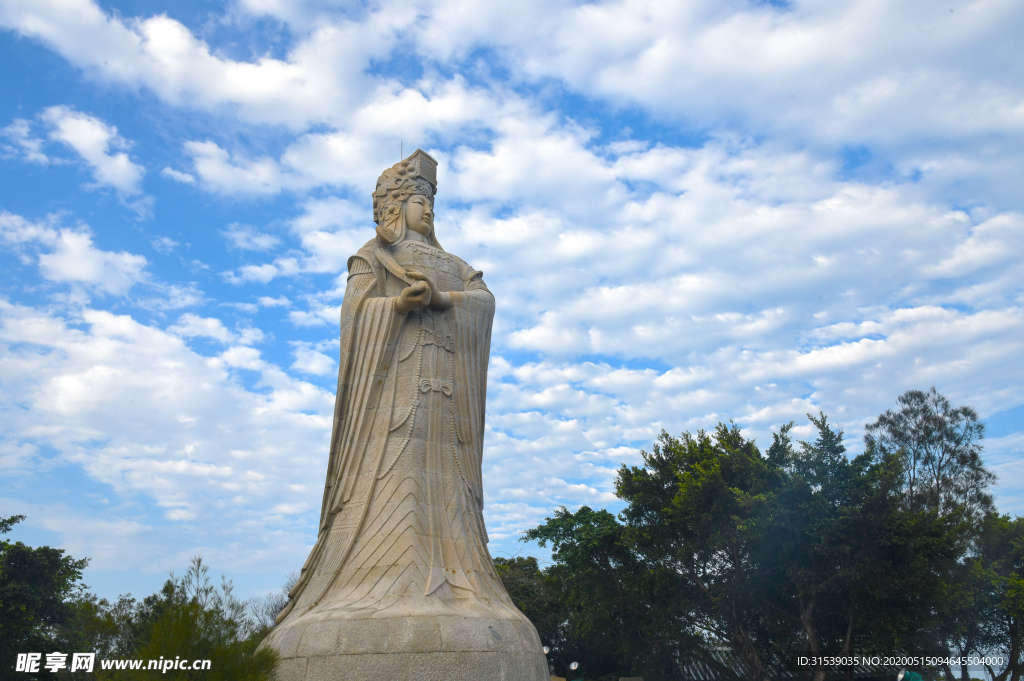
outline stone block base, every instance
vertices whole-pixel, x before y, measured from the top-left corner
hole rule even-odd
[[[526,618],[511,620],[492,617],[432,615],[351,618],[351,614],[333,618],[331,612],[321,612],[312,617],[304,617],[282,623],[263,644],[278,650],[281,659],[277,681],[368,681],[375,678],[393,681],[549,681],[547,662],[532,624]]]

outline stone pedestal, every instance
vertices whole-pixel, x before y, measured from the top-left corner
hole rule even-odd
[[[289,620],[274,631],[266,643],[280,653],[279,681],[370,681],[376,679],[391,681],[547,681],[549,677],[546,659],[534,628],[526,618],[505,619],[498,614],[475,613],[471,616],[450,613],[403,615],[393,612],[368,613],[366,617],[353,617],[353,613],[328,610]]]

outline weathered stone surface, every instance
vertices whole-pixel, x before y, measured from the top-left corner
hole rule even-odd
[[[303,658],[287,658],[280,661],[277,672],[277,681],[304,681],[306,678],[307,659]]]
[[[442,248],[433,231],[433,197],[436,185],[435,162],[420,150],[383,173],[373,194],[376,236],[348,261],[348,283],[341,313],[339,386],[318,539],[274,631],[266,642],[282,656],[281,677],[287,681],[336,681],[384,678],[393,681],[548,681],[547,663],[534,627],[512,604],[493,568],[483,523],[481,465],[487,368],[494,301],[479,272]]]

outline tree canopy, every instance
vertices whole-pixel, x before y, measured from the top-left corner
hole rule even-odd
[[[22,543],[2,539],[0,543],[0,669],[0,679],[15,678],[27,678],[22,673],[15,677],[14,669],[17,654],[29,650],[42,650],[54,645],[65,646],[69,643],[67,630],[75,615],[71,599],[81,588],[80,582],[82,571],[88,563],[87,559],[76,560],[62,550],[48,547],[32,548]],[[22,515],[0,517],[0,535],[7,535],[15,525],[25,519]]]
[[[762,681],[781,678],[845,678],[854,671],[829,664],[797,666],[795,656],[945,653],[959,656],[1004,650],[1013,663],[992,673],[1002,681],[1019,680],[1024,641],[1021,521],[995,514],[988,488],[995,478],[981,462],[983,425],[971,407],[955,407],[935,390],[906,392],[897,405],[868,426],[863,453],[849,456],[842,435],[824,414],[807,415],[815,437],[794,443],[791,423],[781,426],[764,453],[733,424],[675,437],[663,432],[640,466],[622,466],[616,480],[616,494],[627,504],[619,516],[585,507],[573,512],[563,508],[523,537],[552,547],[553,564],[543,574],[558,586],[565,622],[550,635],[559,660],[575,655],[592,680],[641,675],[648,681],[683,679],[698,671],[708,677]],[[952,668],[918,669],[925,677],[952,676]]]
[[[96,652],[96,660],[92,673],[62,669],[58,678],[131,679],[151,678],[154,671],[103,670],[99,660],[128,659],[152,660],[163,659],[210,660],[210,670],[161,670],[160,678],[216,681],[272,679],[276,664],[275,652],[257,647],[269,630],[265,611],[268,605],[278,607],[280,598],[242,602],[234,596],[230,582],[223,578],[219,587],[214,586],[202,557],[196,555],[181,578],[171,575],[161,590],[140,600],[124,594],[113,604],[88,592],[80,580],[88,559],[75,560],[59,549],[47,547],[32,548],[20,542],[0,541],[0,680],[51,679],[56,675],[41,666],[36,672],[16,671],[17,654],[59,652],[67,654]],[[0,517],[0,535],[8,533],[24,516]]]

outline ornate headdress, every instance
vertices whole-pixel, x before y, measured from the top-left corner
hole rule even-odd
[[[404,222],[401,218],[403,205],[410,196],[418,194],[430,197],[432,203],[436,191],[436,175],[437,161],[418,148],[414,153],[399,163],[384,171],[377,181],[376,189],[372,192],[374,221],[377,225],[377,234],[387,243],[394,243],[403,237]]]

